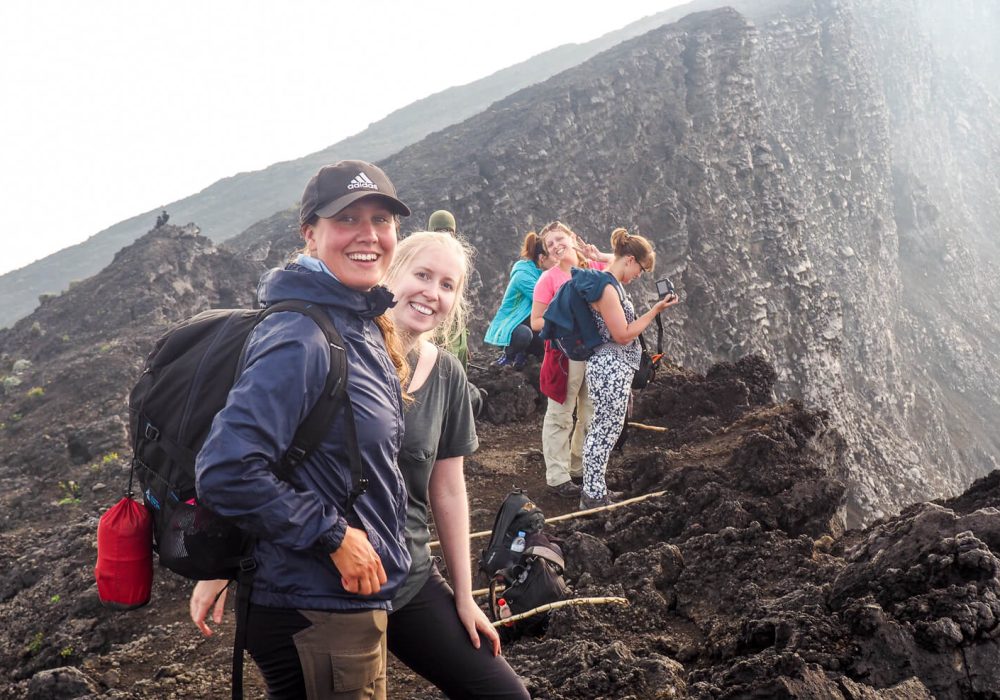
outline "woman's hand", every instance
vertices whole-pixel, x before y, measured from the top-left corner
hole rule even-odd
[[[592,261],[606,263],[613,259],[613,255],[606,253],[602,253],[596,245],[579,240],[578,244],[576,248],[583,256]]]
[[[339,548],[329,555],[340,573],[342,584],[347,592],[368,596],[378,592],[383,584],[387,582],[387,576],[379,556],[372,547],[364,530],[348,526],[343,540]]]
[[[480,632],[484,635],[491,645],[494,656],[499,656],[501,648],[499,634],[486,615],[475,602],[471,595],[456,597],[456,609],[460,620],[467,632],[473,646],[478,649],[480,645]]]
[[[230,581],[224,580],[204,580],[197,583],[191,594],[189,606],[191,619],[205,637],[210,637],[213,633],[206,623],[205,620],[210,608],[214,606],[212,618],[216,624],[221,623],[226,600],[226,587]]]
[[[679,303],[679,299],[678,295],[671,293],[660,299],[654,304],[652,308],[657,315],[664,310]]]

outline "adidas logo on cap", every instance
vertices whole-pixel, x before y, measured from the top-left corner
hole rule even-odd
[[[349,183],[347,186],[347,190],[364,189],[368,189],[379,190],[378,186],[363,172],[359,172]]]

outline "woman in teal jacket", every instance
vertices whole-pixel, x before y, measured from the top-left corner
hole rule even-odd
[[[512,267],[510,279],[499,308],[488,328],[484,338],[486,343],[502,347],[504,351],[496,362],[501,365],[510,364],[516,367],[523,365],[527,354],[532,354],[541,359],[545,347],[536,332],[532,331],[529,324],[534,286],[542,272],[551,266],[540,237],[533,231],[529,231],[524,238],[520,258]]]

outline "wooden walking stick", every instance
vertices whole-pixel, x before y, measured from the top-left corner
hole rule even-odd
[[[576,605],[617,604],[629,606],[629,602],[626,598],[620,597],[586,597],[562,600],[542,605],[532,609],[497,621],[491,624],[495,627],[504,626],[517,621],[548,611],[564,607]]]
[[[668,428],[660,426],[650,425],[632,421],[629,421],[627,426],[643,430],[655,432],[667,432]]]

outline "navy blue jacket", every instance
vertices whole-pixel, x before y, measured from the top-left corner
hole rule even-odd
[[[593,349],[604,342],[598,331],[590,306],[600,298],[606,285],[615,283],[615,279],[609,272],[588,269],[572,268],[571,279],[560,288],[544,312],[544,325],[539,337],[548,341],[577,334],[587,349]]]
[[[403,431],[402,401],[398,379],[373,318],[387,307],[392,297],[382,287],[365,294],[347,288],[329,274],[294,264],[270,271],[261,278],[258,294],[264,306],[286,299],[301,299],[322,305],[343,337],[348,355],[348,393],[353,403],[359,444],[369,485],[366,493],[358,498],[351,514],[343,511],[352,483],[343,433],[344,411],[340,411],[320,445],[294,472],[291,483],[279,480],[271,470],[290,446],[296,429],[317,400],[329,370],[329,350],[323,333],[311,319],[295,311],[271,314],[253,330],[248,343],[246,365],[229,394],[226,406],[218,413],[196,462],[196,488],[201,502],[219,514],[231,518],[259,538],[255,554],[257,566],[251,601],[264,606],[320,610],[386,608],[406,575],[411,561],[404,543],[406,492],[396,462]],[[377,595],[362,597],[343,590],[340,574],[328,556],[341,544],[348,522],[365,530],[389,577]]]

